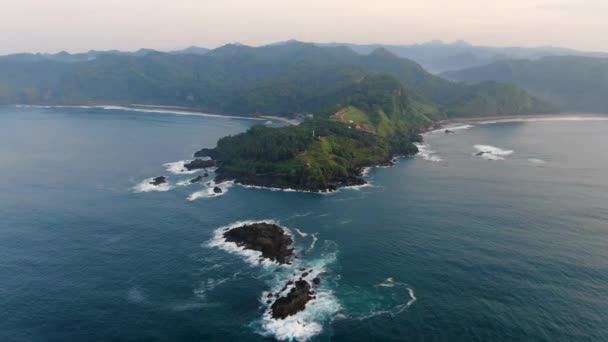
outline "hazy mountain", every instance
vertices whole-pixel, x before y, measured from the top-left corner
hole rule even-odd
[[[190,54],[173,54],[147,50],[129,54],[101,53],[79,63],[66,63],[51,59],[0,58],[0,103],[47,104],[75,105],[84,104],[147,104],[185,106],[212,112],[231,114],[246,114],[261,113],[288,115],[299,112],[317,112],[340,104],[345,92],[370,75],[378,73],[389,73],[405,86],[417,106],[424,107],[427,112],[438,116],[521,114],[548,109],[517,87],[490,83],[473,86],[451,82],[426,72],[421,66],[410,60],[398,57],[384,49],[378,49],[367,55],[361,55],[346,47],[320,47],[313,44],[291,42],[257,48],[236,44],[226,45],[202,55]]]
[[[425,69],[433,73],[440,73],[446,71],[456,70],[489,64],[498,60],[513,59],[537,59],[548,56],[567,56],[565,55],[596,57],[608,57],[608,53],[594,52],[584,52],[566,48],[552,47],[525,48],[521,47],[497,47],[477,46],[461,41],[450,43],[445,43],[438,40],[426,43],[409,45],[389,45],[375,44],[363,45],[343,43],[319,44],[327,46],[347,46],[360,53],[366,54],[380,47],[384,48],[401,57],[411,59],[422,65]]]
[[[444,73],[443,75],[453,80],[475,82],[487,80],[512,83],[519,85],[535,95],[558,106],[563,110],[595,112],[608,112],[608,58],[601,58],[566,56],[557,56],[555,57],[545,57],[538,60],[509,60],[496,62],[489,65]]]

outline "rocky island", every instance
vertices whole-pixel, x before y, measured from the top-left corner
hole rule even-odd
[[[195,158],[209,158],[193,160],[194,166],[217,165],[215,183],[233,180],[240,184],[274,188],[321,192],[333,191],[342,186],[353,186],[366,184],[361,174],[365,167],[391,165],[394,156],[408,156],[416,154],[419,149],[412,143],[421,141],[420,133],[432,125],[433,121],[413,104],[407,92],[395,78],[385,75],[367,76],[355,87],[336,111],[331,109],[305,121],[299,125],[274,128],[256,125],[244,133],[219,139],[216,149],[204,148],[194,154]]]
[[[151,185],[158,186],[167,183],[167,178],[163,176],[159,176],[159,177],[152,178],[154,179],[150,182]]]
[[[292,258],[294,254],[293,246],[293,239],[286,233],[284,229],[277,225],[270,223],[260,222],[245,225],[228,230],[223,234],[224,238],[227,242],[234,242],[239,246],[251,250],[261,252],[261,257],[283,264],[290,264]]]

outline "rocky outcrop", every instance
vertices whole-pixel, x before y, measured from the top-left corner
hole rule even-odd
[[[192,184],[200,182],[203,178],[203,177],[199,175],[200,176],[198,176],[195,178],[190,180],[189,182]]]
[[[297,280],[294,285],[286,296],[278,298],[270,307],[272,317],[275,319],[284,319],[297,313],[304,310],[306,306],[306,303],[313,299],[314,293],[310,284],[304,280]]]
[[[241,226],[230,230],[224,233],[224,237],[226,241],[235,243],[239,246],[252,250],[258,251],[262,253],[262,257],[283,264],[289,264],[293,255],[292,238],[280,227],[274,224],[261,222]]]
[[[155,178],[149,183],[155,186],[159,186],[159,185],[167,183],[167,178],[163,176],[160,176]]]
[[[213,192],[216,194],[221,194],[223,192],[222,189],[216,186],[216,187],[213,188]]]
[[[203,158],[208,157],[212,159],[217,159],[217,154],[215,150],[215,149],[204,148],[200,150],[196,152],[195,152],[193,156],[196,158]]]
[[[185,168],[190,171],[200,169],[204,169],[210,167],[215,167],[217,162],[213,160],[195,159],[190,162],[185,164],[184,165]]]

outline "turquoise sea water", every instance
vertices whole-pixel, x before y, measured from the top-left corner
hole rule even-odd
[[[271,341],[279,337],[332,341],[607,341],[608,337],[608,169],[608,120],[541,121],[476,124],[453,134],[431,133],[425,136],[424,156],[400,159],[396,167],[370,170],[370,187],[343,190],[330,195],[272,191],[231,186],[223,196],[207,199],[202,185],[181,186],[177,183],[197,176],[172,174],[162,164],[188,159],[196,149],[213,146],[219,137],[243,131],[257,121],[97,109],[53,109],[0,107],[0,321],[0,341],[98,341],[102,340],[197,341]],[[296,320],[281,323],[264,319],[264,292],[281,286],[293,269],[250,265],[243,257],[209,245],[217,229],[243,220],[276,220],[295,236],[299,258],[298,265],[324,272],[317,298]],[[164,191],[137,192],[143,180],[160,175],[169,175],[170,186]]]

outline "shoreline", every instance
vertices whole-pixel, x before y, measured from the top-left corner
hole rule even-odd
[[[530,120],[565,121],[581,118],[591,119],[596,118],[604,120],[608,120],[608,113],[588,113],[566,112],[561,113],[547,114],[515,115],[489,116],[470,118],[456,118],[439,121],[437,123],[439,128],[443,127],[447,124],[455,124],[457,123],[472,124],[476,123],[483,124],[506,122],[510,122]]]
[[[247,116],[207,113],[198,108],[177,106],[152,105],[134,104],[102,104],[80,105],[46,105],[24,104],[10,104],[9,106],[20,108],[53,108],[94,109],[117,110],[132,111],[136,112],[181,115],[186,115],[230,119],[253,120],[260,121],[271,120],[283,122],[292,125],[298,125],[300,121],[293,119],[267,115]]]

